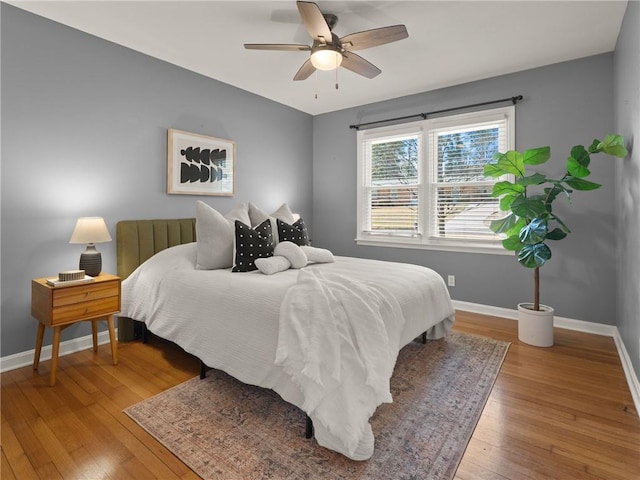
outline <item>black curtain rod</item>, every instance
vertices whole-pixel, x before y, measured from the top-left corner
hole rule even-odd
[[[369,122],[360,124],[350,125],[349,128],[358,130],[363,127],[385,123],[390,123],[413,118],[420,117],[424,120],[429,116],[437,114],[477,107],[506,102],[511,102],[515,105],[519,101],[523,99],[523,95],[518,95],[512,97],[496,100],[461,106],[423,113],[416,114],[388,119]]]

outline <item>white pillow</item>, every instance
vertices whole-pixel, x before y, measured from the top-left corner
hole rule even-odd
[[[198,200],[196,204],[196,232],[197,246],[196,269],[207,270],[233,267],[233,250],[235,230],[235,220],[239,220],[246,224],[250,222],[247,204],[241,204],[237,206],[224,216],[207,204]]]
[[[287,204],[283,203],[279,208],[270,214],[268,214],[249,201],[248,208],[248,213],[250,220],[250,225],[252,228],[261,224],[265,219],[270,219],[272,226],[272,230],[276,244],[278,241],[278,229],[276,219],[278,219],[289,224],[293,224],[295,220],[293,214]]]
[[[324,263],[331,263],[335,261],[334,257],[331,251],[325,249],[309,246],[301,246],[302,251],[306,254],[309,262]]]
[[[290,262],[286,258],[282,256],[274,256],[266,258],[259,258],[254,261],[255,265],[261,273],[268,275],[284,271],[290,268],[291,266]]]
[[[299,246],[292,242],[286,241],[276,244],[274,251],[274,256],[281,256],[286,258],[293,269],[303,268],[307,263],[307,256]]]

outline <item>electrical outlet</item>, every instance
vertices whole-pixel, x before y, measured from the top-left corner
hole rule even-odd
[[[453,287],[455,286],[455,275],[448,275],[448,280],[447,278],[448,286]]]

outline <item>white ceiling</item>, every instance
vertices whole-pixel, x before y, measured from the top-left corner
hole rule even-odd
[[[318,114],[601,53],[614,50],[626,5],[626,1],[435,1],[317,1],[322,11],[338,15],[339,21],[334,31],[340,37],[350,33],[395,24],[405,24],[410,37],[394,43],[356,52],[383,70],[377,78],[367,79],[342,68],[338,70],[339,89],[335,90],[336,72],[320,72],[299,83],[291,80],[309,52],[281,52],[245,50],[243,43],[311,43],[300,19],[294,0],[265,1],[12,1],[8,3],[67,25],[311,114]]]

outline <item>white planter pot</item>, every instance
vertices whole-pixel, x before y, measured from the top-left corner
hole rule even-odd
[[[554,341],[553,330],[554,308],[544,305],[540,305],[540,311],[533,310],[533,303],[522,303],[518,305],[518,337],[520,341],[534,346],[543,347],[548,347],[553,346]]]

